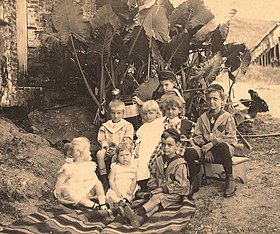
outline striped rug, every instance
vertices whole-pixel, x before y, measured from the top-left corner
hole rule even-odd
[[[1,233],[24,234],[22,233],[29,234],[34,233],[39,234],[43,233],[62,234],[78,234],[82,233],[99,234],[114,234],[131,233],[135,234],[140,233],[148,233],[146,234],[155,233],[182,233],[186,232],[189,220],[194,214],[195,210],[195,206],[194,202],[187,199],[185,199],[181,205],[175,205],[156,213],[146,222],[139,228],[134,228],[126,223],[121,216],[114,217],[107,211],[94,211],[86,209],[71,209],[61,205],[61,206],[54,207],[46,212],[38,212],[25,217],[8,226],[4,226],[0,232]]]

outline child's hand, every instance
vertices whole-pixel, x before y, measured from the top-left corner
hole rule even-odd
[[[208,144],[202,146],[201,149],[204,154],[207,152],[213,147],[213,143],[211,141],[210,143],[206,143]]]
[[[152,191],[151,192],[152,195],[157,195],[155,194],[163,193],[163,189],[161,188],[157,188]]]
[[[116,194],[119,198],[123,199],[123,195],[118,191],[117,190]]]
[[[127,195],[131,197],[133,196],[133,192],[129,192],[131,191],[127,192]]]

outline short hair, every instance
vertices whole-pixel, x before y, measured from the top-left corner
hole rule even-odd
[[[115,99],[111,101],[110,100],[109,106],[109,110],[110,110],[115,107],[119,107],[123,110],[125,110],[125,103],[119,99]]]
[[[134,148],[134,144],[132,140],[129,138],[125,138],[116,148],[117,161],[118,161],[118,157],[119,153],[125,150],[127,150],[132,154]]]
[[[155,100],[150,100],[146,101],[142,106],[141,111],[142,119],[144,114],[145,113],[149,110],[154,110],[157,114],[157,118],[162,116],[162,114],[160,108],[158,104]]]
[[[82,154],[86,148],[90,148],[90,140],[86,137],[76,137],[78,138],[73,138],[73,139],[70,143],[66,143],[64,147],[64,148],[65,153],[68,157],[70,153],[71,155],[75,146],[81,146],[82,150],[81,151]]]
[[[167,70],[162,70],[158,72],[158,75],[159,81],[170,80],[168,81],[176,82],[176,74],[171,71]]]
[[[161,138],[166,139],[169,137],[173,138],[177,144],[180,140],[180,135],[178,131],[176,129],[172,128],[167,128],[169,129],[164,130],[161,136]]]
[[[216,91],[220,93],[220,96],[222,100],[225,100],[226,95],[225,94],[224,89],[221,85],[217,84],[211,84],[211,86],[210,84],[206,90],[206,95],[211,94],[209,93],[214,92]]]

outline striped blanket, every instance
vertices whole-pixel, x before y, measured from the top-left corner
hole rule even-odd
[[[52,208],[46,212],[38,212],[25,217],[8,226],[0,227],[0,233],[24,234],[37,233],[69,234],[88,233],[92,234],[96,233],[107,234],[130,233],[134,234],[139,233],[185,233],[188,223],[188,222],[195,212],[195,203],[185,198],[181,205],[175,205],[156,213],[146,222],[139,228],[135,228],[127,224],[126,223],[121,216],[113,217],[110,212],[106,211],[91,210],[85,209],[73,209],[61,205]]]

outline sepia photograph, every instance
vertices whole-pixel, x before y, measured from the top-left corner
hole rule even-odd
[[[172,234],[280,234],[280,91],[280,2],[276,0],[0,0],[0,233],[37,234],[45,233],[60,234],[119,234],[123,233]]]

